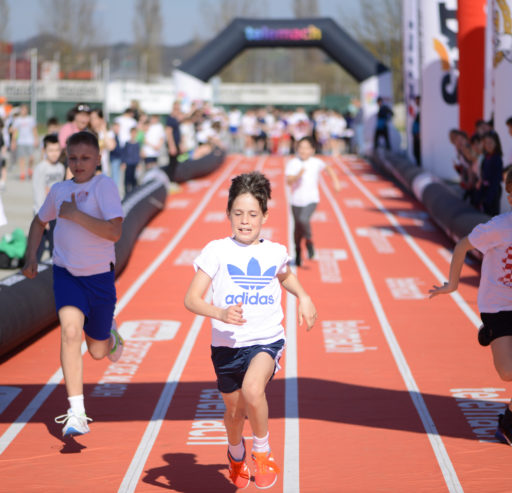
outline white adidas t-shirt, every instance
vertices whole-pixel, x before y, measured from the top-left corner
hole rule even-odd
[[[212,318],[212,346],[240,347],[268,344],[284,338],[284,329],[281,324],[283,317],[281,302],[281,287],[276,275],[285,273],[290,258],[284,245],[262,239],[258,244],[244,245],[229,237],[208,243],[194,262],[195,269],[201,268],[212,280],[213,304],[224,309],[242,301],[243,318],[248,322],[241,326],[228,324]]]
[[[300,207],[304,207],[313,203],[318,203],[320,198],[318,185],[320,173],[325,167],[325,163],[320,159],[316,157],[312,157],[306,160],[301,160],[296,156],[286,164],[285,172],[286,176],[297,176],[303,167],[305,171],[298,181],[293,184],[291,188],[291,205]]]
[[[114,242],[100,237],[90,232],[78,224],[70,220],[58,217],[61,204],[65,201],[71,201],[71,196],[74,192],[78,209],[91,216],[104,220],[108,220],[124,216],[120,198],[117,187],[112,179],[104,175],[97,175],[85,183],[79,183],[69,180],[57,183],[51,187],[50,191],[38,213],[40,220],[44,222],[57,219],[54,235],[53,263],[65,268],[75,276],[87,276],[110,271],[110,262],[115,263],[115,255]]]
[[[512,211],[495,217],[486,223],[476,226],[468,236],[470,243],[484,254],[481,269],[481,276],[477,300],[479,311],[486,313],[496,313],[500,311],[512,311]]]

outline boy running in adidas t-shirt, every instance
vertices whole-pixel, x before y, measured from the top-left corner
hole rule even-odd
[[[233,236],[210,242],[194,262],[196,273],[185,296],[185,305],[191,312],[212,318],[212,359],[217,377],[218,388],[222,394],[226,409],[224,420],[229,441],[228,452],[230,478],[238,488],[248,487],[250,480],[250,473],[245,461],[245,446],[242,434],[246,414],[251,425],[253,436],[252,457],[255,468],[254,475],[257,488],[268,488],[275,483],[279,470],[270,451],[268,428],[268,406],[264,389],[279,367],[278,362],[285,343],[284,329],[281,324],[283,316],[280,284],[299,299],[299,323],[305,320],[308,330],[312,328],[317,316],[315,307],[288,265],[290,259],[284,246],[259,238],[261,228],[268,218],[267,203],[271,196],[270,183],[263,174],[255,172],[234,177],[229,192],[227,211]],[[211,282],[213,297],[212,305],[204,300],[203,295]]]
[[[29,278],[36,277],[38,265],[36,253],[47,223],[55,219],[53,262],[53,286],[57,311],[61,327],[61,362],[70,406],[66,415],[56,417],[56,422],[64,424],[63,435],[80,435],[89,431],[84,405],[83,386],[83,363],[81,353],[82,329],[85,333],[85,338],[89,352],[95,360],[107,356],[114,362],[121,356],[123,342],[116,330],[113,318],[116,299],[114,280],[115,242],[120,238],[122,229],[123,211],[117,188],[112,179],[104,175],[96,175],[96,169],[101,159],[97,138],[91,132],[78,132],[69,137],[67,143],[68,166],[75,178],[54,184],[30,226],[25,265],[22,273]]]
[[[483,254],[480,283],[477,302],[483,324],[479,331],[478,337],[479,343],[485,346],[490,344],[495,367],[501,379],[505,381],[512,381],[512,211],[494,217],[486,223],[477,225],[468,236],[461,239],[456,245],[450,266],[449,281],[442,286],[435,286],[430,291],[430,298],[440,294],[451,293],[457,289],[466,252],[476,248]],[[507,407],[505,413],[500,415],[495,437],[512,446],[512,400]],[[508,171],[505,182],[509,202],[512,206],[512,171]]]

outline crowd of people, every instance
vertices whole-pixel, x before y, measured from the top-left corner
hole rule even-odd
[[[459,184],[463,191],[464,199],[468,201],[477,209],[492,216],[496,216],[500,213],[502,194],[502,184],[506,173],[512,165],[512,156],[507,156],[505,163],[502,149],[500,137],[493,127],[492,122],[478,120],[475,124],[474,133],[470,136],[465,132],[459,129],[452,129],[449,134],[450,141],[454,147],[453,165],[460,178]],[[506,121],[509,133],[512,137],[512,117]]]

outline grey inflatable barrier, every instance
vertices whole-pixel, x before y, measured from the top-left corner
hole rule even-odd
[[[52,269],[50,263],[40,263],[38,269],[38,274],[35,279],[30,280],[25,278],[20,271],[0,281],[0,356],[4,355],[39,333],[57,323],[57,315],[55,309],[52,285]],[[127,263],[135,242],[141,230],[164,206],[167,193],[167,179],[163,172],[156,172],[155,178],[139,187],[123,200],[124,219],[122,237],[116,244],[116,276],[122,271]]]
[[[474,227],[489,220],[490,216],[474,209],[471,205],[460,198],[444,183],[435,176],[410,162],[406,157],[380,149],[370,157],[373,163],[387,171],[396,179],[423,204],[431,217],[442,230],[453,240],[457,241],[471,232]],[[478,258],[479,254],[475,252],[471,252]]]
[[[223,162],[225,158],[225,151],[218,148],[215,148],[211,153],[196,160],[188,160],[177,164],[174,176],[174,181],[178,183],[182,183],[192,179],[200,178],[209,174],[216,170]]]

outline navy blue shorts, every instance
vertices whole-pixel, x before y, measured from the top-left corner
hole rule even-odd
[[[82,311],[85,317],[84,330],[87,335],[96,340],[105,340],[109,338],[116,301],[115,278],[113,270],[104,273],[87,276],[74,276],[66,269],[53,264],[53,286],[57,313],[63,306],[73,306]]]
[[[284,339],[277,340],[279,341],[264,345],[255,345],[246,347],[234,348],[222,346],[211,346],[211,356],[217,378],[217,385],[220,392],[225,393],[231,393],[241,388],[246,373],[252,358],[261,352],[267,352],[275,361],[275,367],[274,374],[279,368],[278,363],[284,347]]]

